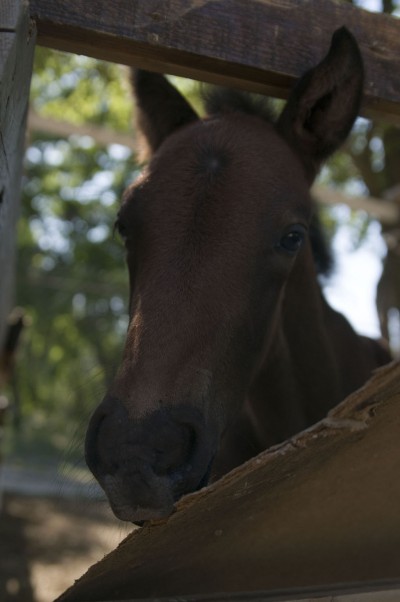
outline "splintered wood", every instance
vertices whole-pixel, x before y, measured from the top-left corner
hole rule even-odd
[[[393,363],[377,372],[367,384],[331,412],[326,419],[292,439],[261,454],[211,486],[180,500],[172,517],[167,520],[150,523],[131,535],[112,553],[96,565],[59,599],[65,602],[158,598],[169,596],[208,595],[216,592],[235,593],[318,587],[335,589],[334,584],[361,583],[360,591],[377,582],[400,579],[400,369],[400,365]]]

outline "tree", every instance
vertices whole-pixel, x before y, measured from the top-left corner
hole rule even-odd
[[[369,194],[376,197],[386,198],[398,205],[400,214],[400,128],[383,122],[364,120],[355,130],[347,146],[348,156],[352,164],[351,169],[355,168],[358,176],[364,184]],[[393,350],[398,353],[400,349],[400,341],[395,339],[395,332],[390,332],[389,323],[390,314],[397,313],[397,330],[399,329],[400,317],[400,217],[397,222],[389,225],[382,224],[382,231],[387,247],[387,252],[383,265],[383,270],[377,289],[377,307],[382,333],[387,340],[391,340]],[[399,11],[399,2],[392,0],[382,0],[381,7],[382,12],[394,14]],[[362,6],[366,5],[363,0],[353,3]]]
[[[30,319],[19,358],[18,386],[23,418],[20,439],[28,443],[34,434],[51,448],[64,447],[71,434],[65,432],[66,423],[78,431],[78,438],[82,439],[89,412],[99,400],[117,365],[127,324],[127,307],[128,289],[122,244],[114,234],[113,224],[122,192],[135,175],[138,167],[130,149],[111,144],[103,148],[87,136],[72,135],[66,140],[41,132],[32,132],[26,154],[19,237],[16,302],[24,307]],[[126,74],[120,67],[86,58],[38,48],[36,56],[32,85],[31,105],[43,115],[67,119],[76,124],[85,122],[106,124],[118,131],[131,132],[132,106]]]

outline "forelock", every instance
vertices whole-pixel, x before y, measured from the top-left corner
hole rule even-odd
[[[268,98],[261,95],[252,94],[238,90],[219,87],[209,87],[202,93],[204,105],[208,116],[238,112],[259,117],[268,122],[273,123],[276,119],[275,113]]]

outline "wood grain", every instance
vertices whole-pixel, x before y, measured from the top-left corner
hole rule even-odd
[[[397,477],[400,470],[400,364],[392,364],[377,372],[370,382],[332,411],[325,420],[283,444],[269,450],[233,471],[210,487],[183,499],[170,519],[151,523],[131,535],[111,554],[88,571],[59,601],[66,602],[86,602],[102,600],[118,600],[189,596],[196,600],[240,598],[239,592],[264,592],[259,599],[268,599],[265,593],[282,590],[308,588],[332,594],[358,581],[358,592],[372,589],[381,580],[400,580],[400,481]],[[225,592],[225,598],[216,596],[216,592]]]
[[[34,25],[30,22],[27,3],[22,0],[7,0],[0,5],[0,346],[4,338],[7,316],[13,301],[13,288],[15,264],[15,251],[16,239],[15,230],[19,209],[20,184],[22,160],[24,148],[25,125],[29,95],[29,86],[32,68],[35,33]]]
[[[345,24],[356,37],[361,47],[366,66],[365,108],[369,115],[379,114],[400,123],[400,23],[398,19],[382,14],[373,14],[338,0],[286,0],[278,2],[274,0],[147,0],[93,0],[89,3],[84,0],[30,0],[31,15],[37,22],[39,43],[51,47],[201,80],[260,92],[285,99],[295,79],[322,58],[328,48],[333,31]]]

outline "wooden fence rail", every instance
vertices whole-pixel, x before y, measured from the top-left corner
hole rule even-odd
[[[30,0],[30,12],[38,25],[38,43],[51,47],[201,80],[260,92],[285,99],[295,79],[325,54],[333,31],[344,24],[353,32],[360,44],[366,67],[366,110],[369,115],[382,115],[400,123],[400,21],[385,14],[374,14],[355,7],[348,2],[333,0],[287,0],[189,0],[135,0],[92,0],[89,11],[87,0]]]

